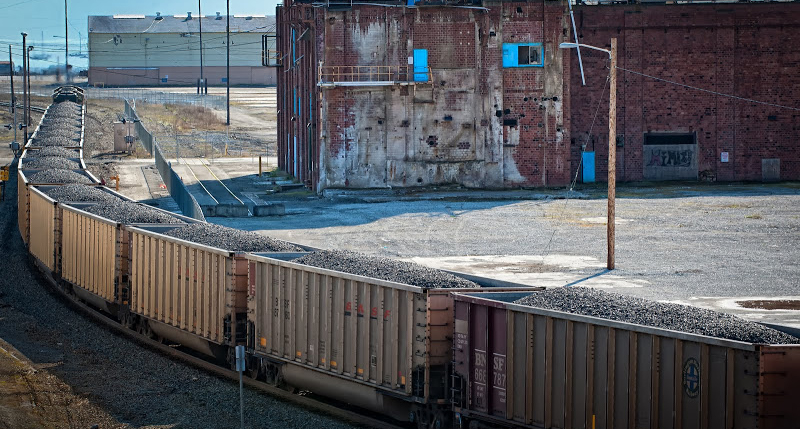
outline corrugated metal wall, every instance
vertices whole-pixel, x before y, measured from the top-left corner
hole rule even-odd
[[[219,344],[225,342],[224,324],[226,319],[235,321],[237,311],[245,312],[245,282],[237,286],[236,278],[236,263],[231,253],[199,245],[191,245],[184,241],[131,228],[125,228],[130,232],[131,248],[137,250],[131,253],[130,306],[132,312],[170,325],[192,333]],[[242,263],[240,270],[246,272],[246,264]]]
[[[103,220],[97,217],[68,206],[62,206],[62,278],[100,297],[109,302],[118,303],[119,297],[115,280],[117,273],[117,260],[120,249],[118,228],[115,222],[108,220]]]

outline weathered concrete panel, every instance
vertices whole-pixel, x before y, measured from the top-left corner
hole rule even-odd
[[[647,180],[678,180],[697,179],[698,172],[697,165],[697,144],[687,144],[685,145],[644,145],[644,178]]]

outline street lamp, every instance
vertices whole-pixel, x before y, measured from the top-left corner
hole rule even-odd
[[[605,52],[609,55],[610,65],[609,127],[608,174],[607,244],[607,269],[612,271],[615,267],[615,193],[616,171],[616,72],[617,38],[611,38],[611,49],[609,50],[585,44],[564,42],[559,45],[559,48],[565,49],[581,47]]]

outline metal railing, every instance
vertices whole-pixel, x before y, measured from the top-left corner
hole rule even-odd
[[[390,66],[321,66],[319,69],[319,85],[348,85],[390,84],[413,83],[429,83],[433,81],[430,67],[415,67],[412,65]]]

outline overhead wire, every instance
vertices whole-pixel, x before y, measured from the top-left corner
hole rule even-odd
[[[629,73],[649,78],[671,84],[683,87],[708,93],[716,95],[753,103],[765,105],[773,107],[796,111],[800,111],[800,108],[776,104],[748,98],[719,92],[672,81],[621,67],[617,66],[616,69]]]

